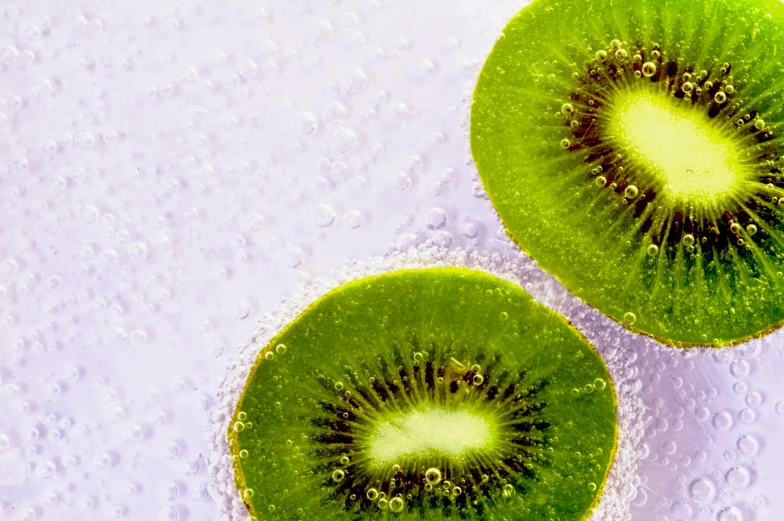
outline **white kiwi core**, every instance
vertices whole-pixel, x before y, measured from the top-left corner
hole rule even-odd
[[[371,459],[378,465],[386,465],[402,459],[446,458],[454,460],[488,449],[493,441],[491,424],[483,417],[467,411],[459,411],[432,408],[403,414],[390,420],[377,424],[369,447]]]
[[[611,115],[609,128],[613,138],[618,142],[635,163],[641,165],[655,177],[661,194],[671,203],[689,203],[704,206],[714,206],[732,198],[740,191],[746,176],[745,170],[738,160],[739,156],[734,140],[729,136],[706,115],[703,107],[698,107],[673,97],[640,90],[618,93],[610,110]]]

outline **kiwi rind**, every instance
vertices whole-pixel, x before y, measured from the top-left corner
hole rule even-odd
[[[290,457],[293,449],[285,440],[301,446],[302,419],[314,412],[296,401],[298,397],[307,399],[319,385],[313,375],[340,375],[346,363],[355,365],[397,342],[405,349],[412,333],[423,342],[435,338],[438,343],[463,346],[470,352],[477,345],[502,356],[509,364],[521,363],[550,378],[547,413],[558,419],[561,413],[570,418],[574,427],[557,426],[558,442],[553,447],[552,468],[542,469],[545,481],[533,483],[518,505],[528,520],[549,519],[554,511],[564,520],[585,520],[598,502],[617,446],[616,394],[604,363],[583,337],[563,319],[536,303],[519,287],[481,272],[458,268],[401,271],[352,282],[323,296],[289,324],[260,352],[237,405],[231,425],[241,418],[246,426],[250,421],[252,427],[236,432],[230,425],[229,440],[238,490],[253,489],[252,497],[243,497],[252,515],[262,519],[374,519],[388,517],[447,519],[441,509],[393,513],[389,510],[367,509],[352,513],[323,490],[323,476],[303,477],[315,467]],[[598,377],[608,382],[605,390],[573,396],[573,391]],[[482,520],[474,509],[460,513],[453,509],[452,516]],[[292,471],[300,471],[300,483],[294,483]],[[276,351],[279,345],[287,346],[283,354]],[[241,459],[241,450],[250,451]]]
[[[556,114],[578,88],[572,74],[584,75],[596,50],[609,48],[613,39],[621,40],[631,55],[639,46],[649,53],[654,42],[685,70],[689,67],[706,67],[714,78],[721,78],[724,62],[731,64],[735,101],[742,105],[739,114],[760,113],[771,134],[756,140],[753,154],[769,154],[777,163],[766,175],[777,193],[782,191],[778,159],[781,86],[773,53],[784,38],[777,27],[784,18],[784,4],[767,0],[699,0],[687,6],[663,0],[568,0],[560,2],[536,0],[510,21],[482,70],[473,99],[471,122],[471,149],[484,186],[507,231],[518,246],[578,297],[634,332],[645,334],[663,343],[680,347],[703,346],[726,347],[768,334],[784,324],[784,237],[784,228],[779,213],[768,237],[744,237],[755,262],[733,263],[726,258],[719,259],[719,268],[707,277],[694,271],[694,262],[683,262],[678,244],[654,266],[641,254],[651,237],[639,237],[631,233],[638,222],[610,215],[611,223],[595,208],[620,204],[620,198],[601,198],[591,191],[589,175],[585,187],[579,183],[587,167],[575,153],[560,148],[561,139],[571,137]],[[733,246],[726,255],[745,255],[745,250]],[[611,225],[630,233],[606,234]],[[715,274],[729,275],[726,282]]]

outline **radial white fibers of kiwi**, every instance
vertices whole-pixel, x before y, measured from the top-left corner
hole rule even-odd
[[[617,391],[619,435],[617,455],[610,471],[604,492],[590,519],[594,521],[617,521],[629,518],[630,502],[635,495],[639,479],[635,475],[642,448],[643,402],[635,395],[640,388],[630,364],[637,355],[625,347],[632,334],[592,310],[543,273],[531,260],[515,248],[505,255],[481,253],[463,250],[447,250],[425,245],[407,251],[349,263],[344,270],[329,277],[314,278],[303,284],[292,297],[281,302],[276,310],[265,316],[256,332],[236,353],[229,362],[224,380],[217,391],[215,405],[210,413],[211,425],[206,435],[210,450],[206,458],[211,479],[210,494],[229,521],[248,521],[249,514],[235,487],[234,472],[227,441],[228,424],[258,352],[280,331],[312,303],[330,291],[350,281],[403,269],[421,269],[439,267],[463,267],[480,270],[524,287],[536,300],[571,320],[585,335],[587,325],[591,331],[586,335],[604,359]]]

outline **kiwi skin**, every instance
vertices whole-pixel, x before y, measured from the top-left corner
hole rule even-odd
[[[696,0],[685,10],[666,0],[563,0],[536,0],[512,19],[480,74],[472,106],[471,144],[479,174],[510,238],[576,296],[630,330],[675,347],[728,347],[766,335],[784,325],[784,283],[776,273],[784,268],[784,229],[779,218],[762,216],[759,228],[770,227],[770,234],[730,234],[720,211],[709,219],[718,222],[723,240],[732,242],[717,254],[698,248],[698,260],[688,260],[678,234],[673,244],[659,243],[655,228],[640,238],[633,233],[643,222],[630,218],[632,203],[616,215],[603,208],[624,203],[623,197],[595,188],[587,151],[574,148],[574,138],[565,151],[560,140],[573,137],[557,113],[565,103],[578,105],[575,94],[595,87],[582,79],[599,66],[594,58],[596,51],[612,49],[611,40],[619,39],[631,58],[638,49],[649,60],[655,42],[665,56],[659,66],[660,75],[645,86],[658,93],[671,84],[670,100],[684,105],[680,75],[690,69],[695,77],[703,66],[717,86],[722,82],[736,85],[723,105],[694,100],[687,109],[702,110],[708,126],[741,143],[738,148],[754,165],[754,192],[738,204],[732,199],[723,213],[743,214],[747,199],[770,208],[770,195],[784,196],[779,157],[780,88],[773,53],[784,41],[778,26],[784,18],[784,5],[770,0]],[[595,97],[610,107],[614,90],[631,84],[625,79],[605,84]],[[746,114],[768,123],[761,133],[731,125]],[[640,260],[639,253],[653,243],[663,251],[653,268]],[[773,169],[759,168],[762,159],[773,159]],[[720,269],[709,268],[707,260],[713,254]],[[747,250],[733,243],[738,237],[745,239]],[[669,77],[665,70],[671,66],[678,73]],[[614,149],[628,158],[627,150]]]
[[[601,358],[572,326],[535,302],[518,287],[480,272],[457,268],[429,270],[408,270],[356,281],[331,292],[310,306],[263,349],[250,373],[229,427],[229,444],[235,464],[236,485],[241,492],[250,487],[256,493],[244,499],[252,516],[262,519],[311,519],[315,512],[331,519],[377,519],[394,516],[389,510],[361,510],[350,513],[335,506],[340,503],[312,493],[313,489],[324,491],[325,483],[319,479],[294,483],[290,472],[296,469],[303,475],[310,469],[280,456],[292,450],[282,442],[301,437],[302,427],[293,416],[304,414],[300,409],[289,415],[279,413],[297,405],[269,383],[278,378],[288,387],[296,382],[297,395],[307,400],[317,385],[308,375],[310,371],[329,376],[339,366],[337,377],[346,381],[343,364],[377,359],[376,350],[386,352],[386,343],[378,340],[379,335],[403,341],[413,329],[426,339],[432,331],[439,338],[454,330],[466,346],[479,345],[497,348],[509,367],[534,367],[532,379],[550,375],[558,383],[545,393],[550,405],[545,411],[562,424],[574,417],[574,432],[584,432],[583,438],[560,426],[554,468],[542,467],[544,483],[532,482],[521,500],[532,520],[548,519],[540,492],[551,498],[546,501],[566,521],[587,519],[598,502],[617,448],[616,394]],[[607,381],[607,389],[575,398],[570,391],[599,375]],[[440,510],[430,510],[393,513],[396,518],[450,519],[458,513],[443,517]],[[324,346],[342,345],[336,338],[357,339],[364,349],[349,344],[324,361]],[[591,454],[590,470],[587,459],[571,461],[573,453]],[[252,429],[233,430],[237,421],[254,424]],[[468,519],[485,519],[474,511],[467,512]],[[565,366],[559,359],[570,360],[573,354],[578,360]],[[281,400],[283,407],[276,410],[272,400]],[[276,349],[282,344],[288,348],[282,356]],[[294,506],[304,507],[304,512],[296,515]],[[504,510],[492,510],[493,515],[503,515]],[[402,327],[403,335],[392,333]],[[589,480],[593,488],[585,489]]]

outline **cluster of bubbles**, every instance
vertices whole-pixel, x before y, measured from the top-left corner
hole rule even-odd
[[[383,258],[374,258],[365,263],[351,263],[344,272],[331,279],[312,279],[283,305],[280,311],[270,318],[240,351],[237,362],[228,372],[217,399],[213,426],[210,431],[211,451],[207,458],[212,473],[221,477],[215,480],[210,490],[217,502],[231,512],[237,494],[233,487],[233,465],[223,457],[230,452],[224,433],[233,419],[234,408],[249,370],[258,354],[259,346],[265,345],[279,329],[309,304],[333,288],[350,280],[400,269],[442,266],[461,266],[488,271],[504,279],[518,282],[528,291],[559,312],[564,313],[563,305],[580,306],[579,301],[563,293],[565,300],[549,301],[552,291],[541,292],[534,284],[536,266],[519,254],[513,259],[461,250],[449,250],[424,246],[407,252],[397,252]],[[632,495],[626,488],[632,483],[636,461],[640,453],[636,440],[643,434],[639,427],[642,409],[634,396],[640,390],[631,384],[634,374],[626,348],[612,347],[603,351],[618,394],[621,427],[618,454],[602,496],[602,502],[593,512],[593,521],[623,519],[628,513]],[[454,495],[457,485],[446,482],[440,469],[430,468],[425,471],[424,487],[441,494]],[[378,488],[371,487],[365,491],[372,496],[378,509],[405,508],[406,496],[382,495]],[[331,471],[331,479],[336,483],[347,478],[347,461]],[[609,381],[588,382],[594,392],[609,389]],[[426,351],[412,354],[412,363],[422,363],[427,357]],[[617,341],[594,341],[597,346],[617,346]],[[504,487],[500,492],[509,496],[515,493],[512,487]],[[480,366],[470,367],[475,376],[482,374]],[[578,315],[582,321],[589,317],[599,318],[592,315]],[[509,317],[498,316],[501,322]],[[393,503],[397,497],[401,501]]]

